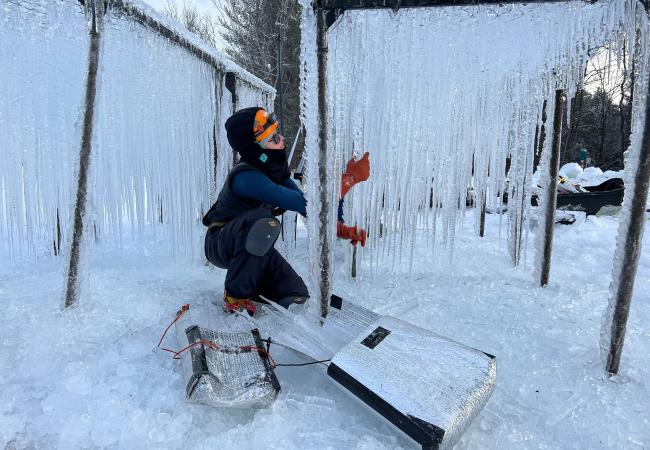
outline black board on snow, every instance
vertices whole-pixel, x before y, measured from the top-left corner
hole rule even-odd
[[[452,447],[487,402],[496,383],[496,360],[494,356],[469,347],[393,317],[380,315],[340,298],[334,298],[330,318],[360,331],[354,339],[335,354],[327,370],[328,376],[347,392],[370,408],[416,442],[424,449],[442,449]]]

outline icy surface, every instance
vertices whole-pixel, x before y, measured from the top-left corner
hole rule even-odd
[[[181,305],[206,305],[206,318],[212,301],[221,301],[225,270],[169,262],[170,242],[163,228],[155,239],[150,231],[142,244],[128,232],[120,248],[109,240],[99,242],[92,263],[90,300],[63,314],[59,309],[59,273],[61,263],[59,259],[0,265],[0,312],[4,319],[0,334],[0,446],[75,449],[85,446],[123,448],[203,448],[248,449],[281,446],[285,448],[384,449],[409,448],[409,442],[397,436],[392,427],[368,413],[322,376],[322,367],[277,368],[282,391],[270,410],[233,413],[186,403],[182,368],[168,353],[154,350],[159,338]],[[389,260],[375,266],[375,279],[349,282],[343,263],[337,265],[335,292],[383,314],[390,314],[446,337],[496,355],[499,362],[499,382],[487,405],[458,443],[456,449],[642,449],[650,446],[650,423],[647,416],[650,394],[650,315],[642,300],[650,296],[650,252],[642,253],[620,374],[611,380],[605,376],[599,359],[598,340],[601,312],[606,303],[618,220],[591,216],[578,226],[558,226],[550,286],[541,290],[523,270],[514,270],[498,236],[499,217],[488,214],[484,240],[463,232],[456,240],[456,265],[431,261],[424,228],[418,230],[412,278],[407,280],[408,263],[392,267]],[[305,231],[300,229],[296,269],[304,277],[308,268]],[[307,361],[279,347],[270,347],[275,360],[282,363]],[[470,231],[474,220],[472,212],[465,217],[465,227]],[[337,251],[339,262],[346,246]]]

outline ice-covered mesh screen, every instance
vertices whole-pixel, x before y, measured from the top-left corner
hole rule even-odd
[[[233,110],[233,96],[225,87],[225,72],[234,72],[239,104],[272,106],[274,89],[240,68],[169,18],[164,17],[139,0],[113,0],[96,3],[99,37],[99,70],[93,124],[86,229],[119,242],[126,231],[142,237],[147,228],[165,226],[173,254],[202,253],[197,237],[203,230],[198,220],[211,204],[232,162],[232,154],[222,126]],[[83,7],[75,0],[6,0],[0,9],[0,83],[3,87],[0,99],[0,148],[4,149],[0,167],[0,252],[11,257],[53,251],[53,242],[65,251],[77,186],[76,171],[80,152],[90,42],[89,29]]]
[[[203,357],[208,373],[198,373],[195,369],[193,376],[198,377],[198,381],[188,393],[189,399],[194,402],[219,407],[265,407],[270,405],[274,400],[280,388],[275,376],[269,366],[262,359],[256,350],[241,350],[241,348],[258,347],[253,335],[250,331],[237,333],[227,333],[209,330],[200,328],[196,337],[214,342],[219,346],[219,350],[212,349],[207,346],[198,350],[193,350],[192,358]]]
[[[265,108],[269,111],[273,111],[273,103],[274,97],[269,93],[261,91],[244,81],[238,81],[236,89],[237,95],[237,109],[258,106]]]
[[[124,221],[131,224],[142,234],[144,225],[162,222],[170,226],[174,253],[185,253],[192,250],[192,233],[202,212],[210,208],[208,195],[213,173],[213,148],[216,141],[215,124],[218,120],[217,89],[223,76],[212,67],[164,37],[124,16],[118,10],[109,8],[103,20],[102,36],[103,44],[100,65],[100,85],[96,113],[94,166],[96,170],[95,199],[103,230],[119,238]]]
[[[330,122],[328,147],[335,159],[331,177],[332,200],[338,199],[339,175],[350,157],[370,150],[371,179],[354,187],[346,198],[345,215],[348,225],[356,224],[368,230],[369,243],[360,253],[373,262],[385,256],[411,262],[416,230],[426,229],[432,245],[437,238],[453,251],[456,231],[463,218],[467,198],[480,199],[486,194],[488,207],[497,207],[503,190],[509,191],[510,236],[520,237],[529,202],[534,138],[544,99],[550,100],[547,112],[552,119],[554,89],[566,89],[569,99],[582,78],[589,51],[613,41],[612,48],[622,48],[621,41],[627,39],[627,48],[632,48],[637,1],[614,0],[594,3],[570,2],[401,9],[397,12],[389,10],[346,11],[328,32],[328,118]],[[304,84],[313,90],[304,94],[307,136],[317,134],[316,121],[308,119],[315,113],[315,62],[305,56]],[[306,154],[315,174],[318,157],[317,142],[307,140]],[[313,20],[306,16],[303,27],[314,33]],[[506,178],[505,169],[507,157],[511,157],[510,172]],[[546,158],[552,141],[550,134],[546,138]],[[317,189],[315,178],[310,188]]]
[[[4,0],[0,7],[0,255],[13,259],[32,252],[51,251],[57,238],[57,214],[62,237],[66,235],[75,185],[75,162],[79,154],[82,106],[85,89],[89,40],[83,7],[75,0]]]

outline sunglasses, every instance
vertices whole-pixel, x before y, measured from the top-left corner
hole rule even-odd
[[[270,138],[275,144],[280,144],[280,135],[279,130],[280,129],[276,130]]]
[[[262,141],[258,142],[260,146],[264,146],[268,142],[272,141],[276,144],[279,144],[281,141],[279,130],[279,125],[273,134]],[[271,113],[268,117],[263,129],[255,134],[262,134],[266,130],[273,125],[277,123],[277,119],[275,113]]]

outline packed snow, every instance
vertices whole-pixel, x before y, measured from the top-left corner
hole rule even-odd
[[[304,448],[369,449],[412,448],[412,443],[395,433],[394,429],[342,393],[313,366],[276,369],[283,390],[271,408],[257,411],[218,410],[186,403],[180,363],[155,347],[162,333],[182,303],[208,305],[222,296],[224,271],[202,265],[200,260],[170,262],[170,233],[148,233],[142,242],[127,237],[121,245],[105,239],[93,251],[90,290],[76,309],[60,311],[63,262],[39,248],[39,259],[2,265],[0,269],[0,294],[4,324],[0,331],[0,448],[180,448]],[[643,301],[650,296],[650,252],[642,253],[620,374],[611,379],[606,376],[597,351],[600,318],[607,301],[617,223],[616,217],[589,217],[578,226],[557,226],[550,287],[539,289],[526,269],[513,269],[503,240],[499,240],[499,215],[488,215],[486,237],[481,239],[471,233],[474,216],[470,210],[458,237],[453,265],[441,256],[433,260],[424,230],[418,230],[413,269],[405,262],[393,268],[388,260],[377,266],[374,273],[352,281],[340,261],[350,244],[338,243],[334,292],[383,314],[394,314],[404,320],[497,356],[498,365],[497,386],[488,404],[457,445],[457,449],[641,449],[650,447],[650,403],[650,312]],[[300,226],[294,267],[304,276],[308,271],[305,230]],[[271,350],[277,362],[303,362],[302,358],[278,347]],[[202,230],[197,224],[197,249]]]

